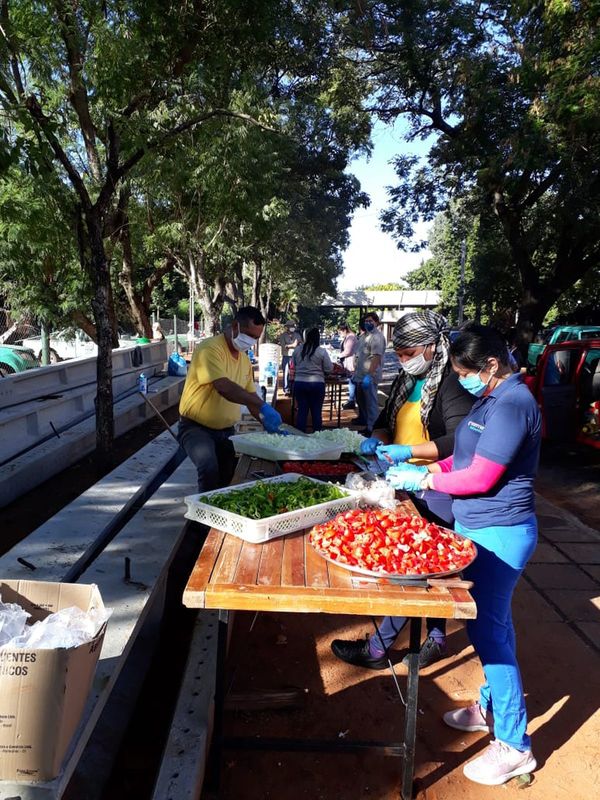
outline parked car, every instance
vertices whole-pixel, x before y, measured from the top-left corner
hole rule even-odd
[[[576,441],[600,449],[600,335],[596,338],[590,338],[547,345],[539,360],[535,376],[526,376],[526,382],[536,398],[542,412],[543,436],[547,440],[559,442]]]
[[[530,368],[537,368],[538,362],[547,345],[568,341],[581,340],[600,337],[600,326],[555,326],[541,331],[535,338],[533,342],[529,345],[527,361]]]
[[[38,367],[40,363],[31,349],[23,346],[7,345],[0,345],[0,377]]]
[[[72,358],[84,356],[94,356],[97,352],[97,346],[89,336],[80,330],[68,329],[50,333],[50,363],[56,363],[62,360]],[[23,346],[31,348],[40,360],[42,356],[42,340],[41,336],[36,336],[23,339]]]
[[[63,360],[80,357],[89,357],[97,355],[97,345],[86,333],[78,329],[67,329],[50,333],[50,364],[57,363]],[[42,356],[42,343],[41,336],[34,336],[23,340],[23,346],[31,348],[41,362]],[[137,337],[119,330],[119,347],[130,347],[143,342]],[[180,339],[184,338],[180,334]]]

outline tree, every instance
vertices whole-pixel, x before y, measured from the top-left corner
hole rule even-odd
[[[253,79],[273,53],[281,11],[293,8],[275,0],[242,6],[235,0],[210,0],[183,4],[169,0],[97,0],[33,4],[25,0],[2,0],[0,7],[0,103],[5,119],[1,155],[12,156],[63,183],[70,191],[70,205],[76,208],[79,257],[83,271],[89,276],[93,291],[92,306],[99,348],[97,375],[97,453],[102,461],[108,461],[112,447],[113,431],[111,350],[116,338],[106,238],[114,234],[119,192],[149,153],[166,152],[179,135],[220,117],[235,118],[242,124],[264,124],[239,112],[228,103],[234,89]],[[300,7],[293,16],[297,20],[304,9]]]
[[[75,268],[77,261],[75,226],[77,219],[76,209],[70,204],[71,198],[62,183],[21,171],[13,164],[0,180],[0,278],[5,296],[13,311],[44,323],[49,327],[68,327],[76,324],[88,332],[93,326],[84,313],[91,299],[91,285],[86,274]]]
[[[434,220],[429,239],[429,248],[433,256],[407,275],[406,279],[411,289],[437,289],[441,294],[440,309],[453,324],[457,324],[460,287],[461,257],[463,242],[465,246],[465,267],[463,289],[465,318],[492,323],[504,329],[514,326],[514,309],[519,301],[518,276],[512,264],[508,250],[490,214],[473,216],[469,203],[452,201],[449,205],[448,210],[437,215]]]
[[[597,3],[591,2],[503,2],[487,3],[434,0],[365,2],[357,6],[349,40],[362,49],[364,69],[374,88],[372,110],[387,122],[403,116],[409,121],[409,139],[434,139],[425,166],[414,157],[400,154],[395,161],[399,184],[391,192],[391,207],[383,218],[384,228],[394,234],[400,247],[411,247],[415,221],[432,218],[446,208],[449,198],[468,195],[478,201],[482,215],[492,212],[521,285],[518,326],[522,344],[537,330],[547,311],[563,293],[597,263],[600,252],[600,83],[597,74],[597,54],[600,49]]]

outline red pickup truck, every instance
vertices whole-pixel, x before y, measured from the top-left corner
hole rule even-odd
[[[576,441],[600,449],[600,338],[562,342],[547,346],[541,356],[534,376],[526,376],[526,382],[538,401],[542,414],[544,438],[556,442]]]

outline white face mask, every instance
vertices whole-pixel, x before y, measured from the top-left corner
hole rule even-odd
[[[401,361],[401,367],[409,374],[415,376],[421,375],[427,371],[431,365],[431,361],[426,360],[423,352],[404,362]]]
[[[240,352],[245,352],[256,345],[256,340],[252,337],[241,332],[238,332],[238,335],[234,337],[232,335],[232,343],[235,348]]]

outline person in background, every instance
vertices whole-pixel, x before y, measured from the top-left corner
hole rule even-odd
[[[393,346],[400,362],[399,374],[392,385],[388,399],[375,425],[373,436],[362,441],[361,450],[362,455],[376,455],[383,461],[398,464],[412,459],[422,464],[450,456],[453,451],[455,430],[471,408],[475,399],[460,384],[449,360],[448,322],[442,315],[427,310],[404,314],[394,326]],[[379,635],[356,641],[334,640],[331,647],[337,657],[349,663],[374,669],[386,669],[387,653],[407,621],[405,617],[386,617],[379,627]],[[428,519],[443,526],[453,526],[452,499],[450,495],[433,491],[417,492],[412,499],[420,513]],[[446,655],[446,619],[427,619],[427,637],[420,650],[419,667],[426,667]]]
[[[291,392],[290,385],[289,366],[293,353],[297,346],[302,344],[302,338],[296,328],[295,322],[289,319],[285,324],[285,331],[279,336],[279,344],[282,350],[283,391],[288,396]]]
[[[520,351],[518,345],[518,341],[516,332],[516,328],[511,328],[508,332],[506,338],[511,366],[515,372],[519,372],[526,364]]]
[[[348,394],[348,401],[342,406],[344,410],[356,409],[355,401],[356,387],[352,380],[355,368],[355,354],[358,344],[358,338],[352,331],[347,323],[342,323],[339,327],[339,334],[342,341],[339,360],[341,365],[346,371],[349,377]]]
[[[477,605],[477,619],[467,621],[467,633],[483,667],[484,680],[477,703],[443,714],[445,724],[461,731],[493,731],[494,738],[484,752],[463,767],[466,778],[483,785],[499,785],[516,776],[532,772],[537,767],[527,730],[527,713],[517,656],[511,606],[514,589],[537,544],[534,486],[541,444],[541,415],[536,400],[525,384],[522,375],[513,373],[504,337],[490,328],[472,324],[450,346],[450,359],[462,386],[477,398],[470,412],[456,429],[453,456],[426,466],[395,469],[390,481],[395,488],[413,491],[432,489],[452,495],[456,531],[474,541],[478,549],[478,556],[464,571],[464,577],[474,582],[472,593]]]
[[[313,432],[322,430],[322,408],[325,395],[325,376],[332,371],[333,365],[327,351],[320,344],[320,334],[318,328],[312,328],[306,333],[305,342],[294,350],[292,358],[294,366],[294,396],[298,405],[296,426],[300,431],[306,432],[308,414],[309,410],[311,415]]]
[[[163,330],[159,321],[152,322],[152,341],[161,341],[165,339],[165,335]]]
[[[370,312],[365,315],[364,320],[365,333],[359,338],[356,353],[355,373],[353,378],[356,388],[356,398],[359,409],[359,420],[364,419],[366,427],[364,432],[369,437],[379,414],[377,395],[377,387],[381,380],[383,371],[383,359],[386,347],[385,337],[379,329],[380,320],[378,315],[374,312]]]
[[[229,438],[234,432],[234,423],[240,419],[240,406],[245,405],[269,432],[278,432],[282,419],[277,411],[256,394],[252,369],[246,351],[255,345],[263,330],[265,321],[259,310],[251,306],[239,308],[232,323],[223,333],[203,340],[195,349],[188,371],[179,407],[180,415],[178,441],[197,468],[198,490],[202,492],[229,485],[235,468],[235,453]]]

